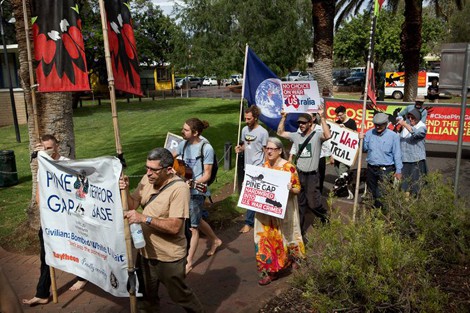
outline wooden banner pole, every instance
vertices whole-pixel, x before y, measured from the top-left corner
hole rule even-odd
[[[37,102],[36,97],[35,88],[38,86],[35,84],[34,71],[32,63],[32,56],[30,40],[28,9],[26,4],[26,0],[23,0],[22,3],[23,10],[24,26],[26,42],[27,57],[28,63],[28,67],[30,82],[30,90],[33,113],[34,135],[35,140],[36,138],[36,143],[40,143],[40,136],[38,118]],[[50,266],[51,288],[53,303],[58,303],[58,298],[57,285],[55,275],[55,269]]]
[[[105,53],[105,57],[108,79],[108,86],[110,94],[111,107],[116,149],[118,155],[122,155],[122,146],[120,140],[120,135],[117,110],[114,79],[108,39],[108,30],[105,6],[103,0],[99,0],[99,4],[103,34]],[[128,219],[124,219],[124,226],[126,247],[128,264],[128,271],[129,277],[135,274],[134,260],[133,259],[131,238]],[[135,286],[131,286],[129,291],[130,299],[130,312],[133,313],[137,312],[137,303]],[[126,190],[121,190],[121,199],[124,212],[128,212],[128,203]]]
[[[241,124],[243,108],[244,91],[245,87],[246,77],[246,68],[247,64],[248,48],[248,44],[246,44],[245,55],[243,78],[244,78],[242,88],[241,97],[240,101],[239,118],[238,122],[239,124],[236,142],[235,147],[239,144],[241,132]],[[236,153],[237,156],[235,162],[234,182],[233,191],[234,193],[237,189],[238,169],[238,153]]]

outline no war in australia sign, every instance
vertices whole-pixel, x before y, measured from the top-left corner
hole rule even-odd
[[[290,172],[275,170],[253,165],[246,165],[245,170],[245,177],[243,183],[241,192],[238,203],[238,206],[254,211],[283,219],[285,215],[287,202],[289,193],[288,186],[291,176]]]
[[[122,167],[120,161],[114,157],[103,157],[85,160],[53,161],[45,152],[40,152],[38,156],[38,178],[41,224],[43,232],[47,264],[58,269],[77,275],[95,284],[115,296],[128,297],[129,293],[126,288],[127,280],[127,260],[125,242],[123,212],[118,182]]]
[[[330,125],[331,137],[330,141],[331,145],[331,152],[334,159],[351,167],[355,162],[357,154],[359,147],[359,140],[358,133],[345,127],[342,127],[338,124],[330,122],[326,122]]]
[[[281,84],[283,104],[283,110],[287,113],[313,113],[318,111],[318,107],[321,103],[321,98],[319,92],[318,85],[317,81],[295,81],[291,82],[282,82]]]

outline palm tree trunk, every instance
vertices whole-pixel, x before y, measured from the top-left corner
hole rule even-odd
[[[418,76],[420,61],[420,53],[422,42],[421,27],[422,29],[422,0],[405,0],[405,13],[404,11],[405,20],[402,27],[400,48],[403,56],[405,73],[405,85],[403,101],[413,101],[416,96],[418,81]]]
[[[22,0],[12,0],[13,11],[16,18],[15,24],[20,68],[19,69],[19,75],[22,87],[24,91],[28,118],[28,130],[30,145],[29,145],[31,153],[40,136],[46,134],[53,134],[59,141],[61,154],[71,158],[75,158],[75,141],[73,129],[73,124],[72,97],[70,93],[57,93],[37,94],[37,107],[39,130],[40,134],[35,133],[34,125],[30,78],[28,66],[28,58],[24,25]],[[27,211],[28,217],[28,225],[33,228],[39,228],[39,212],[37,204],[35,200],[37,184],[37,162],[33,161],[30,165],[32,174],[32,197]],[[25,0],[27,8],[30,8],[29,0]],[[32,38],[31,32],[27,35]],[[30,12],[27,16],[31,17]]]
[[[335,0],[312,0],[312,13],[314,32],[313,46],[314,62],[313,68],[314,76],[318,83],[320,91],[321,92],[325,86],[332,92],[333,82],[332,74],[333,64],[333,31],[334,27],[335,5]]]

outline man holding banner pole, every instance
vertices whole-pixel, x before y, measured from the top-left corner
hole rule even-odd
[[[240,141],[240,144],[235,147],[235,150],[237,154],[244,152],[244,165],[249,164],[257,166],[263,166],[265,159],[265,153],[264,149],[266,145],[269,135],[266,129],[265,129],[259,124],[258,120],[261,113],[260,109],[256,105],[252,105],[245,110],[245,121],[246,125],[242,130]],[[245,224],[239,231],[241,233],[248,233],[254,226],[254,222],[255,212],[251,210],[247,209],[246,215]]]
[[[34,297],[30,299],[23,299],[22,303],[31,306],[41,304],[47,304],[49,301],[51,284],[53,283],[54,302],[57,302],[57,291],[55,287],[55,282],[51,281],[54,279],[54,271],[45,261],[46,256],[44,244],[44,240],[42,227],[41,225],[38,233],[40,245],[40,275],[36,289],[36,293]],[[58,141],[53,135],[47,134],[41,137],[41,143],[36,145],[35,149],[31,157],[31,160],[36,159],[38,151],[44,151],[54,160],[70,160],[67,158],[60,155]],[[87,282],[85,279],[77,276],[77,280],[71,288],[70,286],[70,290],[75,291],[83,288]],[[39,207],[39,183],[36,190],[36,201]]]
[[[138,267],[142,269],[144,280],[144,310],[151,312],[159,311],[158,287],[160,282],[166,286],[170,298],[188,312],[204,312],[202,305],[197,297],[185,282],[185,271],[187,248],[187,242],[184,229],[185,219],[189,218],[189,201],[190,195],[189,186],[181,179],[177,177],[173,168],[174,160],[171,152],[164,148],[155,148],[148,153],[146,164],[146,174],[141,180],[137,188],[131,195],[128,190],[129,182],[126,176],[120,179],[120,188],[126,190],[129,210],[125,215],[130,224],[135,223],[141,223],[146,245],[140,251],[140,261]],[[143,208],[142,214],[136,211],[139,206]]]
[[[290,140],[298,147],[297,150],[296,160],[301,189],[298,199],[300,220],[302,235],[304,235],[308,227],[305,223],[305,217],[307,210],[313,212],[324,223],[328,221],[327,212],[322,203],[319,187],[319,174],[318,169],[322,142],[329,139],[332,135],[326,121],[324,106],[319,106],[318,113],[321,118],[321,125],[322,131],[317,131],[312,128],[313,122],[311,114],[305,113],[300,114],[297,120],[301,133],[285,131],[285,122],[287,114],[281,111],[281,119],[278,127],[277,134],[282,137]]]

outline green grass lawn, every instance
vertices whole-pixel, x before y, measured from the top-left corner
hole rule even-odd
[[[144,167],[147,153],[153,148],[163,146],[165,142],[167,132],[179,134],[182,126],[187,118],[194,117],[208,121],[211,126],[202,133],[211,142],[220,161],[223,157],[224,147],[225,142],[237,143],[237,138],[239,115],[239,100],[232,100],[191,98],[189,99],[171,99],[139,102],[135,101],[128,103],[124,101],[118,101],[118,111],[121,142],[125,158],[128,166],[125,173],[131,177],[131,188],[135,187],[142,176],[145,172]],[[18,185],[0,189],[0,245],[5,246],[6,241],[12,240],[10,235],[27,220],[26,211],[31,198],[31,173],[29,165],[30,158],[27,127],[23,124],[20,128],[22,143],[17,143],[13,126],[0,128],[0,135],[1,141],[0,150],[13,150],[15,155],[19,181]],[[110,107],[109,102],[102,101],[101,107],[89,101],[74,111],[74,126],[76,145],[76,159],[91,158],[108,155],[116,155],[115,141]],[[225,185],[233,181],[235,159],[235,155],[232,148],[232,166],[230,171],[224,171],[223,161],[219,163],[219,169],[217,180],[211,187],[213,193],[217,193]],[[236,202],[230,198],[227,203],[232,207],[227,211],[228,216],[232,217],[237,214]],[[223,218],[222,214],[214,214],[216,219]],[[222,213],[216,205],[214,211]],[[24,243],[17,246],[21,247],[28,244]],[[220,221],[217,225],[224,225]]]

